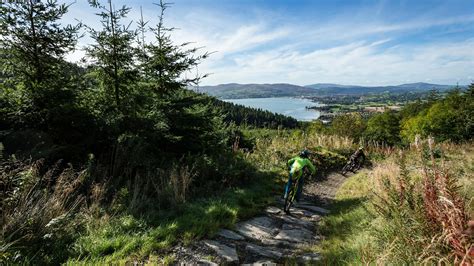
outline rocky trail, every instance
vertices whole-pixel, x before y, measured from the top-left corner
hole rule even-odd
[[[320,254],[308,251],[308,247],[317,244],[321,238],[317,232],[317,225],[322,216],[329,213],[326,206],[330,204],[338,188],[346,178],[334,172],[324,180],[315,182],[308,182],[304,188],[303,200],[295,207],[290,210],[290,214],[285,214],[282,209],[283,201],[280,197],[276,198],[275,202],[272,206],[268,206],[262,214],[245,221],[238,222],[233,230],[221,229],[213,239],[205,239],[186,247],[177,245],[172,251],[178,263],[183,264],[215,265],[220,264],[229,264],[238,265],[242,264],[265,265],[272,265],[291,261],[299,263],[310,263],[320,260]]]

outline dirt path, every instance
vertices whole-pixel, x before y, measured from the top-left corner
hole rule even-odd
[[[347,177],[351,175],[350,173],[345,176],[335,172],[332,173],[323,180],[315,182],[310,182],[305,185],[304,190],[304,194],[307,199],[323,206],[327,206],[331,204],[334,199],[336,193],[338,189],[347,178]]]
[[[178,246],[174,248],[173,253],[179,263],[204,265],[229,264],[239,264],[270,265],[291,260],[298,263],[308,263],[321,259],[318,253],[304,252],[306,246],[317,244],[320,238],[316,231],[316,226],[322,215],[329,213],[324,207],[331,203],[338,188],[346,178],[334,172],[324,180],[315,182],[306,182],[303,199],[296,208],[292,208],[290,216],[281,210],[283,203],[279,196],[274,205],[266,208],[264,213],[249,220],[237,223],[233,230],[222,229],[215,238],[202,240],[188,247]]]

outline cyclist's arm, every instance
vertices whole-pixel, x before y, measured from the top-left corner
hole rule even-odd
[[[309,159],[307,159],[307,165],[313,175],[314,173],[315,175],[316,169],[315,167]]]
[[[288,159],[287,166],[289,167],[293,164],[296,159],[297,158],[293,158],[289,160]]]

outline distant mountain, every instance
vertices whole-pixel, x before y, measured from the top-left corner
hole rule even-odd
[[[360,88],[363,86],[348,85],[344,85],[328,83],[316,83],[318,84],[307,85],[304,87],[309,87],[314,89],[318,89],[335,88]]]
[[[454,87],[453,85],[445,85],[433,84],[418,82],[420,83],[414,83],[397,85],[393,86],[372,86],[374,87],[366,86],[349,85],[329,84],[319,83],[305,86],[305,87],[312,88],[318,91],[319,94],[328,95],[332,94],[339,95],[360,95],[365,94],[384,93],[388,92],[393,93],[420,92],[432,90],[444,91],[450,89]]]
[[[231,83],[229,84],[224,84],[213,86],[204,86],[194,87],[194,90],[201,92],[223,99],[255,98],[276,97],[289,97],[304,96],[315,95],[319,93],[312,88],[295,85],[282,83],[278,84],[241,84]]]
[[[372,87],[368,86],[349,85],[345,85],[325,83],[320,83],[304,86],[283,83],[275,84],[242,84],[232,83],[213,86],[206,86],[194,87],[191,89],[201,92],[223,99],[255,98],[274,97],[287,97],[333,95],[359,95],[385,93],[396,93],[419,92],[433,90],[444,91],[456,87],[452,85],[444,85],[424,83],[414,83],[389,86],[376,86]]]

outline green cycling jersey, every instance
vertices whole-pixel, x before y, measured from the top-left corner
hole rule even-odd
[[[287,164],[290,168],[290,173],[295,179],[300,177],[303,171],[302,170],[307,166],[313,175],[316,171],[316,168],[308,158],[301,158],[300,156],[296,156],[288,161]]]

